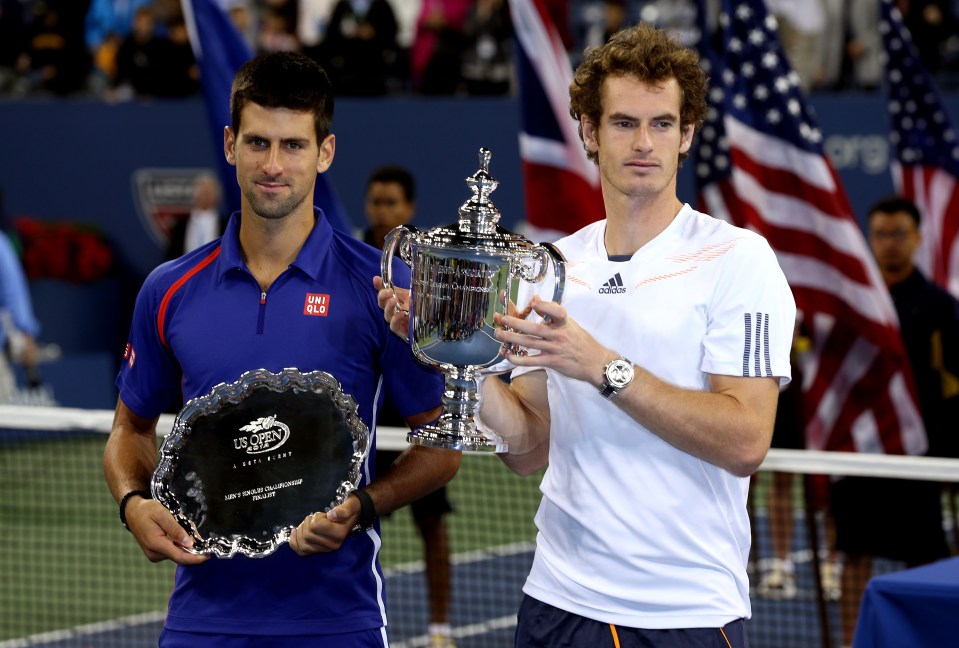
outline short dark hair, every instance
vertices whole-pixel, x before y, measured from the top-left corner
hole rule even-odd
[[[326,73],[320,65],[306,55],[296,52],[277,51],[261,54],[243,64],[234,77],[230,98],[232,127],[235,134],[239,132],[242,109],[250,102],[268,108],[280,108],[313,113],[318,143],[323,141],[331,132],[334,104],[332,86]]]
[[[675,77],[681,93],[680,126],[682,130],[691,125],[697,130],[705,119],[707,112],[708,79],[699,62],[699,56],[695,51],[682,45],[665,31],[643,22],[613,34],[605,45],[587,51],[582,62],[576,70],[570,88],[570,115],[578,121],[584,114],[589,122],[598,125],[603,111],[601,88],[607,77],[634,76],[644,83],[661,84]],[[586,152],[590,160],[597,161],[597,152]],[[687,152],[680,154],[680,163],[688,156]],[[582,140],[582,124],[578,131]]]
[[[906,212],[914,221],[918,229],[921,227],[921,214],[918,208],[914,202],[900,195],[890,195],[878,201],[870,207],[867,213],[870,219],[875,213],[892,214],[899,212]]]
[[[370,176],[367,183],[367,189],[373,182],[394,182],[400,185],[407,201],[414,202],[416,190],[415,181],[412,174],[406,168],[396,165],[385,165],[374,170]]]

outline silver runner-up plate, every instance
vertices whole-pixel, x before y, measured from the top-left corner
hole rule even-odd
[[[331,374],[320,371],[303,373],[292,367],[275,374],[263,368],[246,372],[235,383],[215,385],[210,394],[189,400],[175,418],[172,432],[164,439],[151,485],[154,498],[163,504],[195,541],[191,552],[227,558],[240,554],[255,558],[267,556],[289,540],[290,533],[307,515],[327,511],[343,502],[359,484],[362,466],[370,450],[370,432],[357,413],[357,403]]]

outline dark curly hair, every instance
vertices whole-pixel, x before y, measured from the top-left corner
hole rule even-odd
[[[332,86],[324,69],[312,59],[300,53],[280,51],[261,54],[243,64],[234,78],[231,93],[231,110],[232,128],[235,134],[239,132],[242,109],[250,102],[268,108],[280,108],[313,113],[317,140],[321,142],[331,133],[334,103]]]
[[[682,94],[680,110],[680,126],[683,130],[690,125],[698,130],[707,114],[708,79],[699,62],[699,56],[695,51],[681,45],[662,30],[643,23],[616,32],[603,46],[588,50],[576,71],[570,87],[570,115],[579,122],[582,115],[592,124],[599,124],[603,111],[601,90],[604,81],[611,76],[634,76],[644,83],[657,84],[675,78]],[[599,154],[587,150],[587,157],[596,163]],[[688,156],[687,152],[679,155],[680,164]],[[580,122],[579,135],[583,139],[582,126]]]

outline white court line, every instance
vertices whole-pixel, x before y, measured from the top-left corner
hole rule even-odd
[[[96,634],[120,630],[139,625],[162,622],[165,616],[165,611],[138,614],[112,620],[83,625],[0,642],[0,648],[20,648]],[[451,558],[451,563],[455,565],[479,562],[493,558],[519,554],[533,551],[535,544],[527,542],[517,542],[486,549],[454,554]],[[458,627],[453,632],[455,638],[466,637],[516,625],[516,617],[512,616]],[[424,570],[424,561],[412,561],[383,570],[386,576],[413,573]],[[399,644],[391,644],[392,648],[410,648],[429,645],[429,637],[424,635]]]
[[[166,611],[156,611],[124,617],[117,619],[78,626],[67,629],[47,632],[21,638],[0,642],[0,648],[21,648],[39,644],[65,640],[77,637],[98,634],[120,630],[150,623],[162,622],[165,616]]]

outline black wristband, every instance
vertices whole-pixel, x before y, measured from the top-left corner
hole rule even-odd
[[[136,496],[142,497],[144,499],[152,499],[152,493],[149,491],[141,489],[133,490],[125,494],[120,501],[119,506],[119,516],[121,523],[125,529],[130,530],[126,520],[125,509],[130,499]]]
[[[364,531],[373,527],[375,523],[377,515],[374,504],[369,494],[362,490],[357,489],[352,492],[361,503],[361,510],[359,519],[353,531],[358,532]]]

